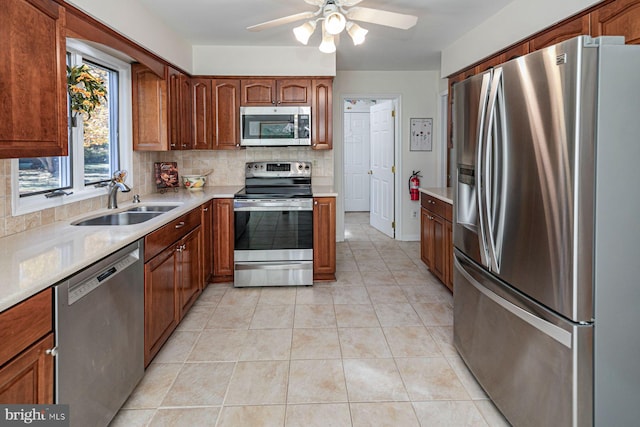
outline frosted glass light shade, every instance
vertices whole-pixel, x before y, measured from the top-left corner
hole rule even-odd
[[[341,13],[337,12],[333,12],[325,17],[324,24],[325,24],[325,28],[328,33],[332,35],[336,35],[343,31],[345,27],[346,23],[346,19]]]
[[[319,47],[319,50],[324,53],[332,53],[336,51],[336,48],[333,35],[329,34],[325,31],[324,33],[323,31],[323,38],[321,43]]]
[[[348,22],[346,25],[346,29],[352,40],[354,45],[358,45],[362,44],[365,40],[366,35],[369,31],[352,22]]]
[[[307,45],[309,39],[314,32],[316,27],[316,21],[309,21],[293,29],[293,32],[297,40],[303,44]]]

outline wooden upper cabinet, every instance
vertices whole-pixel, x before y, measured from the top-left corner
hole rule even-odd
[[[240,147],[240,136],[239,132],[240,124],[239,122],[240,80],[236,79],[219,79],[213,81],[212,85],[213,91],[215,126],[214,149],[236,149]]]
[[[165,151],[169,149],[167,126],[167,81],[142,64],[132,64],[132,107],[133,149],[140,151]]]
[[[312,107],[311,111],[312,119],[312,149],[332,149],[332,79],[328,78],[326,79],[316,79],[312,80]]]
[[[241,106],[261,106],[276,105],[276,83],[275,79],[243,79],[241,82]]]
[[[536,36],[529,41],[529,48],[531,52],[554,45],[561,42],[577,36],[590,34],[590,20],[589,15],[583,15],[567,21],[562,22],[558,25],[552,27]]]
[[[640,0],[617,0],[598,8],[591,13],[591,32],[594,37],[606,35],[617,36],[624,36],[626,44],[640,44]]]
[[[311,79],[243,79],[241,82],[241,106],[295,105],[311,105]]]
[[[307,79],[282,79],[277,81],[276,83],[277,105],[298,105],[311,106],[311,80]]]
[[[501,54],[503,61],[501,62],[506,62],[524,55],[529,54],[530,50],[529,42],[527,41],[511,47]]]
[[[168,128],[169,138],[169,145],[171,150],[179,150],[192,148],[191,129],[192,116],[191,105],[191,81],[189,77],[178,71],[172,68],[168,67],[167,77],[169,90],[168,92],[169,106],[169,124]]]
[[[212,97],[211,79],[191,79],[192,140],[194,149],[213,149],[213,127],[215,116],[213,110],[214,104]]]
[[[0,49],[2,56],[0,63],[0,158],[38,157],[45,156],[61,156],[68,155],[67,119],[66,64],[66,48],[64,32],[64,9],[52,0],[2,0],[3,11],[0,15],[0,26],[2,33],[0,40]]]

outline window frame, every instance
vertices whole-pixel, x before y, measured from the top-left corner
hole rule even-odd
[[[64,190],[73,194],[49,198],[45,197],[45,193],[36,194],[25,197],[19,197],[19,159],[11,159],[11,179],[12,215],[15,216],[35,212],[105,195],[109,192],[106,187],[93,184],[85,186],[83,177],[84,173],[84,151],[82,141],[82,127],[71,128],[71,132],[76,132],[76,136],[69,141],[69,155],[71,159],[71,174],[72,186]],[[119,125],[116,131],[118,135],[119,168],[129,171],[127,182],[131,185],[131,180],[134,175],[133,166],[132,133],[131,68],[129,63],[97,48],[92,45],[73,39],[67,39],[67,50],[72,56],[77,55],[85,59],[105,66],[118,72],[118,121]],[[74,159],[83,159],[75,162]]]

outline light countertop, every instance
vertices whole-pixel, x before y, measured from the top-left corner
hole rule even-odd
[[[2,238],[0,242],[0,312],[14,305],[72,275],[106,256],[131,243],[213,198],[232,198],[235,192],[240,190],[242,186],[209,186],[200,191],[190,191],[181,189],[177,192],[172,191],[141,196],[141,206],[147,203],[160,204],[180,204],[177,208],[150,220],[139,224],[122,226],[74,226],[70,224],[79,218],[123,211],[132,206],[131,202],[120,202],[119,209],[110,211],[106,208],[86,213],[78,217],[29,230]]]
[[[108,255],[146,235],[160,227],[197,207],[206,201],[216,198],[232,198],[243,186],[207,186],[201,191],[189,191],[184,189],[174,192],[148,194],[141,197],[141,204],[179,204],[178,207],[143,223],[123,226],[74,226],[70,224],[81,218],[98,216],[102,214],[124,211],[133,206],[131,202],[120,202],[118,210],[109,211],[106,208],[85,213],[79,216],[5,237],[0,240],[0,312],[61,281]],[[334,197],[338,195],[331,185],[313,185],[313,193],[315,197]]]
[[[418,189],[421,192],[429,195],[450,204],[453,204],[453,187],[440,187],[422,188],[422,187]]]

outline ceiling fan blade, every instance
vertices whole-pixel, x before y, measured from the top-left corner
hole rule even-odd
[[[315,16],[315,12],[304,12],[272,20],[251,26],[247,27],[247,30],[252,31],[259,31],[290,23],[297,21],[311,18]]]
[[[323,6],[325,2],[325,0],[304,0],[306,3],[311,5],[318,6]]]
[[[386,11],[382,10],[363,7],[355,7],[348,10],[345,17],[352,20],[367,22],[406,30],[416,25],[418,19],[416,16]]]
[[[339,0],[335,3],[339,3],[341,7],[350,7],[354,6],[364,0]],[[306,1],[308,0],[304,0]]]

